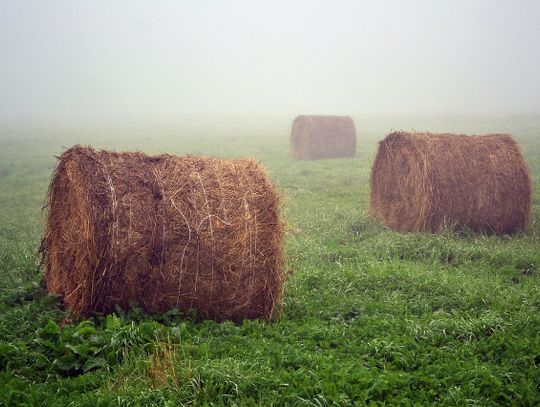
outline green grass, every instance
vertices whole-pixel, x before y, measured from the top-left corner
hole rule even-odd
[[[441,403],[448,405],[536,405],[540,404],[540,196],[536,191],[532,226],[526,233],[502,237],[446,232],[440,235],[391,233],[366,215],[370,164],[381,132],[360,135],[358,154],[354,159],[297,162],[289,161],[286,129],[268,129],[259,138],[207,129],[188,136],[170,129],[154,133],[141,128],[128,133],[92,130],[71,134],[41,130],[3,130],[0,134],[0,405],[45,405],[134,406],[157,405],[304,405],[313,406],[381,404],[400,405]],[[65,315],[57,299],[45,293],[37,253],[43,228],[41,208],[55,159],[62,149],[78,142],[103,147],[160,152],[206,154],[224,157],[254,156],[261,160],[285,196],[283,212],[288,224],[286,250],[290,275],[282,316],[274,322],[247,321],[240,325],[207,321],[198,323],[173,311],[161,316],[148,316],[136,309],[97,319],[61,325]],[[523,146],[537,192],[540,188],[540,128],[520,130],[513,130]]]

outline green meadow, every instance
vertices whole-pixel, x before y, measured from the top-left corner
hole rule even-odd
[[[214,125],[195,127],[90,128],[86,129],[8,128],[0,129],[0,406],[112,406],[271,405],[318,406],[379,405],[540,405],[540,121],[522,122],[517,118],[496,123],[514,134],[523,149],[535,186],[531,227],[526,232],[508,236],[489,236],[448,230],[439,235],[395,233],[371,218],[367,212],[370,167],[378,142],[391,127],[382,120],[364,132],[360,123],[356,158],[313,161],[291,161],[288,156],[288,122],[274,126],[265,122],[230,130]],[[137,308],[80,321],[67,321],[59,299],[46,294],[38,252],[45,213],[41,210],[57,155],[75,143],[120,150],[140,150],[148,153],[199,154],[230,158],[249,156],[260,160],[283,195],[283,215],[287,224],[286,247],[288,277],[282,312],[273,322],[246,321],[239,325],[209,321],[199,322],[174,310],[162,315],[147,315]],[[484,122],[465,121],[453,131],[484,131]],[[424,125],[438,131],[433,123]]]

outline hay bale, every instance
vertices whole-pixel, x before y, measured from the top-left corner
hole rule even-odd
[[[293,123],[291,133],[291,157],[295,159],[303,159],[310,160],[326,158],[353,157],[356,151],[356,132],[354,122],[350,117],[342,116],[309,116],[303,115],[296,118]]]
[[[531,182],[527,168],[518,145],[511,136],[503,134],[472,136],[441,134],[393,132],[381,141],[371,170],[371,190],[370,205],[372,213],[392,229],[400,231],[430,231],[436,233],[449,226],[459,230],[465,228],[478,232],[504,234],[526,229],[530,219],[531,201]]]
[[[66,308],[79,315],[114,311],[116,304],[125,309],[133,302],[149,313],[161,313],[172,308],[183,310],[196,309],[201,318],[240,320],[247,318],[270,318],[281,299],[284,280],[282,247],[283,231],[278,194],[261,166],[253,160],[221,160],[213,158],[169,155],[149,156],[139,153],[117,153],[76,146],[61,155],[50,185],[48,196],[49,209],[43,246],[46,285],[50,292],[61,295]]]

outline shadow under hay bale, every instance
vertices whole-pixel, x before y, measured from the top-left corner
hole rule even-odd
[[[76,146],[62,153],[50,185],[48,196],[49,209],[43,246],[46,285],[50,292],[61,295],[67,308],[79,315],[114,311],[116,304],[127,309],[133,302],[149,313],[162,313],[174,307],[185,311],[195,308],[200,318],[239,321],[246,318],[270,318],[281,301],[285,275],[283,269],[283,225],[280,216],[280,199],[262,167],[254,160],[221,160],[213,158],[169,155],[149,156],[139,153],[117,153]]]
[[[442,134],[393,132],[381,141],[371,170],[371,185],[370,208],[373,215],[380,219],[391,229],[412,232],[428,231],[436,233],[448,226],[457,230],[468,228],[474,231],[495,234],[505,234],[527,229],[530,219],[532,187],[528,169],[517,144],[511,136],[502,134],[471,136]]]
[[[326,158],[353,157],[356,151],[356,132],[354,122],[350,117],[342,116],[311,116],[303,115],[296,118],[293,123],[291,133],[291,157],[294,159],[301,159],[310,160]]]

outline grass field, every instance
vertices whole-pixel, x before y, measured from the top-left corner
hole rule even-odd
[[[360,132],[357,156],[353,159],[294,162],[288,159],[288,126],[264,127],[237,133],[216,128],[153,131],[149,129],[68,131],[4,129],[0,134],[0,405],[87,405],[91,406],[202,405],[308,405],[312,406],[381,404],[510,405],[540,405],[540,125],[522,125],[517,121],[507,125],[522,145],[533,178],[535,190],[532,227],[526,233],[500,237],[448,232],[438,235],[394,233],[366,215],[370,166],[378,140],[385,135],[381,131]],[[64,314],[57,299],[45,294],[37,253],[43,226],[42,205],[56,156],[76,142],[117,149],[138,149],[150,153],[203,154],[224,157],[257,156],[285,196],[283,210],[288,226],[286,249],[290,274],[281,318],[273,322],[247,321],[242,324],[198,322],[174,312],[150,318],[138,310],[62,325]],[[466,122],[472,129],[483,128],[481,123]]]

